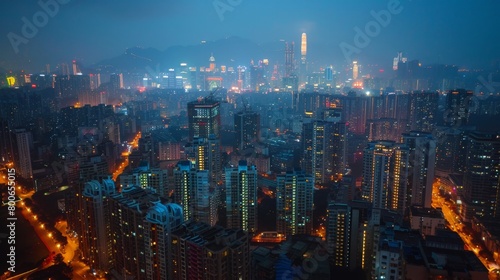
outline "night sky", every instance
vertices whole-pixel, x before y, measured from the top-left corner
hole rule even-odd
[[[308,34],[310,55],[314,57],[315,50],[326,57],[315,57],[332,64],[345,62],[339,43],[344,42],[354,46],[355,26],[363,29],[373,18],[371,11],[387,10],[387,5],[395,0],[374,1],[370,0],[324,0],[320,1],[290,0],[175,0],[65,0],[68,4],[59,4],[59,10],[25,43],[19,44],[17,54],[9,41],[8,33],[22,37],[23,16],[33,23],[33,15],[43,10],[37,1],[0,1],[1,16],[0,33],[3,38],[0,42],[0,68],[11,70],[24,69],[35,72],[41,70],[46,63],[55,64],[76,59],[88,65],[122,54],[126,48],[137,46],[165,50],[170,46],[199,44],[201,40],[212,41],[235,35],[261,44],[282,39],[299,43],[302,31]],[[357,58],[367,63],[389,63],[398,51],[403,51],[409,59],[417,59],[426,64],[436,63],[453,64],[469,67],[487,67],[500,59],[500,0],[473,1],[468,0],[438,1],[400,0],[401,13],[392,14],[389,24],[381,28],[368,45],[360,49]],[[232,9],[221,14],[214,8],[217,4],[222,10],[224,5]],[[49,2],[57,0],[41,0],[41,2]]]

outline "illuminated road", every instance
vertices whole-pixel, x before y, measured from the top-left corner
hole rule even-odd
[[[439,182],[434,184],[433,189],[432,206],[435,208],[441,208],[445,219],[449,224],[450,230],[455,231],[459,235],[466,246],[469,250],[474,252],[477,257],[482,263],[490,272],[489,279],[498,279],[499,274],[494,271],[496,264],[490,262],[485,258],[479,254],[482,245],[473,243],[472,236],[465,233],[469,231],[463,231],[466,226],[461,220],[461,218],[451,207],[455,206],[454,202],[450,202],[446,201],[443,197],[439,195],[439,187],[443,182]]]
[[[139,140],[141,137],[141,132],[138,132],[134,138],[129,144],[130,148],[128,151],[122,153],[122,158],[124,158],[123,162],[120,164],[113,174],[112,178],[115,182],[116,180],[120,174],[122,174],[126,167],[128,166],[129,162],[128,156],[130,155],[132,150],[137,149],[139,144]]]
[[[20,203],[21,211],[24,217],[30,222],[39,238],[50,252],[55,252],[55,254],[61,253],[64,258],[64,262],[71,265],[73,268],[73,279],[95,279],[88,273],[89,267],[76,259],[75,253],[78,249],[78,241],[70,236],[66,235],[66,230],[67,224],[65,221],[59,222],[54,226],[67,238],[68,244],[63,248],[54,240],[43,224],[39,222],[36,215],[32,213],[31,209],[25,206],[23,202]],[[20,197],[24,199],[31,198],[34,192],[32,191],[26,194],[21,194]],[[37,271],[35,270],[31,272]]]

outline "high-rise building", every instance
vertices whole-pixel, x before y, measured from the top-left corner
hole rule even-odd
[[[410,120],[409,122],[411,130],[427,132],[432,132],[435,127],[437,122],[438,106],[439,96],[438,92],[415,91],[410,94]]]
[[[333,262],[334,266],[350,269],[361,268],[366,269],[370,257],[368,248],[371,232],[369,228],[369,218],[371,207],[371,203],[364,201],[352,201],[346,204],[332,201],[328,204],[327,213],[327,230],[326,235],[327,247]]]
[[[442,174],[449,173],[463,174],[465,171],[465,167],[467,148],[467,136],[471,129],[463,127],[459,128],[447,127],[436,127],[434,133],[436,139],[439,139],[436,146],[436,171],[443,172]]]
[[[466,220],[470,220],[474,216],[492,218],[496,218],[500,217],[500,156],[500,134],[490,133],[477,133],[472,133],[468,136],[467,151],[464,180],[464,193],[463,210],[462,214]]]
[[[402,52],[398,52],[396,57],[394,57],[393,62],[393,70],[396,71],[398,70],[398,67],[400,63],[405,63],[407,62],[407,58],[403,56]]]
[[[124,87],[123,74],[121,73],[117,74],[111,74],[110,79],[111,88],[114,90],[123,89]]]
[[[174,171],[174,202],[180,205],[183,210],[184,220],[188,221],[188,220],[206,223],[210,225],[215,225],[218,219],[217,212],[217,207],[219,200],[219,194],[217,189],[211,189],[209,182],[209,174],[207,170],[200,170],[194,169],[189,161],[179,161]]]
[[[377,141],[370,142],[364,150],[363,161],[363,198],[372,203],[373,208],[386,209],[395,211],[402,215],[406,209],[406,199],[409,159],[409,151],[406,145],[396,143],[392,141]]]
[[[285,77],[289,77],[295,74],[295,67],[294,48],[294,42],[288,43],[290,42],[285,42]]]
[[[288,43],[290,42],[285,42],[285,72],[282,80],[283,82],[283,88],[288,91],[296,91],[298,90],[299,80],[296,73],[295,63],[294,50],[294,42]]]
[[[193,149],[193,153],[192,157],[194,166],[198,170],[202,170],[207,171],[209,175],[209,179],[210,187],[214,188],[220,184],[222,184],[222,166],[221,161],[220,140],[212,135],[208,138],[195,138],[192,145]]]
[[[301,52],[300,71],[300,80],[299,82],[301,85],[306,83],[307,81],[307,35],[306,33],[302,33],[301,40]]]
[[[353,80],[357,80],[359,75],[359,66],[357,61],[353,61],[353,65],[352,69],[353,73],[351,74],[353,74],[352,78]]]
[[[189,141],[193,141],[193,139],[198,138],[208,138],[212,135],[216,138],[220,138],[221,119],[220,112],[220,103],[213,98],[213,95],[208,97],[199,99],[188,103],[188,114],[189,136]]]
[[[110,179],[105,179],[100,182],[96,180],[89,181],[85,183],[82,195],[83,199],[82,220],[84,230],[80,237],[81,242],[80,247],[83,255],[88,261],[89,266],[93,269],[104,272],[109,271],[114,263],[113,259],[112,234],[110,226],[110,217],[109,200],[111,196],[116,194],[115,182]]]
[[[260,114],[252,111],[248,111],[244,110],[234,115],[234,129],[236,133],[236,150],[243,151],[254,146],[255,144],[259,142],[260,138]]]
[[[77,75],[82,73],[81,72],[77,64],[76,60],[73,60],[72,63],[72,71],[73,75]]]
[[[436,147],[436,142],[431,133],[412,131],[412,132],[402,134],[402,142],[409,148],[408,188],[407,192],[408,194],[406,204],[408,206],[420,206],[426,208],[431,208],[432,198],[432,188],[434,180],[435,171]]]
[[[276,198],[277,198],[276,206],[277,220],[277,231],[287,237],[297,234],[312,234],[313,216],[313,205],[314,183],[314,177],[303,172],[299,171],[290,171],[285,174],[281,174],[277,176]]]
[[[0,162],[4,163],[5,162],[10,162],[14,160],[14,155],[13,144],[15,138],[12,134],[9,128],[9,124],[6,120],[1,117],[0,118]]]
[[[237,167],[229,167],[225,169],[226,190],[226,202],[227,228],[241,229],[253,234],[257,232],[257,171],[255,166],[248,166],[246,161],[240,161]]]
[[[109,207],[111,220],[110,225],[112,234],[113,256],[115,262],[114,269],[124,277],[133,277],[137,279],[170,279],[169,266],[172,260],[170,256],[171,232],[181,227],[183,223],[182,210],[179,205],[167,203],[159,196],[153,192],[137,187],[124,188],[120,193],[111,196]]]
[[[146,279],[172,279],[173,274],[172,263],[173,262],[172,251],[171,232],[180,228],[183,224],[182,208],[178,205],[173,203],[154,203],[154,205],[148,209],[148,211],[144,219],[144,237],[146,268]]]
[[[164,169],[155,168],[151,168],[141,169],[139,168],[127,174],[121,174],[119,178],[120,178],[120,187],[123,188],[133,186],[139,186],[143,188],[150,188],[155,190],[155,192],[164,197],[168,197],[169,190],[168,185],[169,180],[168,177],[168,171]]]
[[[306,173],[314,175],[315,183],[320,184],[336,180],[340,175],[344,174],[346,166],[346,138],[347,134],[346,123],[341,122],[340,109],[329,109],[324,111],[321,119],[304,119],[302,133],[302,139],[304,156],[303,157],[302,166]]]
[[[13,132],[15,136],[15,146],[17,146],[17,150],[15,150],[14,155],[14,166],[15,164],[17,174],[22,177],[26,179],[32,179],[33,175],[32,165],[31,158],[31,152],[33,148],[33,140],[31,132],[27,131],[24,129],[14,129]]]
[[[181,280],[183,279],[202,280],[207,279],[218,280],[233,279],[250,280],[250,269],[249,265],[250,261],[249,236],[244,230],[226,229],[219,226],[212,226],[202,223],[189,222],[172,233],[172,251],[171,249],[173,276],[167,279]]]
[[[456,127],[463,126],[468,124],[469,116],[469,111],[471,103],[471,100],[474,94],[472,90],[457,89],[448,91],[446,95],[446,100],[444,120],[446,125]]]

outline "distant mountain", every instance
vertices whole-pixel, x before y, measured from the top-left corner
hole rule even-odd
[[[170,68],[177,67],[183,62],[188,64],[188,66],[209,66],[209,57],[213,54],[216,60],[216,65],[223,65],[234,66],[243,65],[248,66],[251,60],[257,61],[264,58],[268,58],[272,61],[280,61],[283,56],[283,42],[275,42],[259,45],[249,40],[237,37],[230,37],[215,41],[209,41],[195,45],[189,46],[173,46],[163,51],[152,48],[145,48],[135,47],[127,49],[122,55],[102,61],[89,67],[103,72],[150,72],[146,69],[157,71],[164,71]]]

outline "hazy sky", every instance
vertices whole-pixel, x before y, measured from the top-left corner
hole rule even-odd
[[[312,53],[315,47],[331,52],[332,63],[342,63],[344,55],[339,45],[343,42],[357,48],[358,56],[371,61],[390,61],[397,51],[402,51],[411,59],[419,59],[424,63],[441,63],[471,66],[483,66],[500,59],[500,0],[473,1],[469,0],[450,0],[446,1],[430,0],[267,0],[142,0],[50,0],[24,1],[1,1],[0,48],[0,67],[6,69],[30,69],[34,72],[46,63],[55,64],[77,59],[88,65],[123,53],[126,48],[135,46],[150,47],[162,50],[174,45],[196,45],[202,40],[215,40],[230,36],[237,36],[261,43],[284,39],[299,42],[301,32],[307,32]],[[373,29],[369,44],[355,44],[355,26],[363,30],[374,20],[372,11],[390,10],[387,5],[395,5],[400,2],[396,13],[392,13],[389,22],[377,30]],[[44,18],[45,13],[40,3],[58,2],[58,11]],[[23,32],[23,17],[33,24],[35,16],[39,26],[35,32]],[[10,42],[13,38],[17,40],[18,53]]]

